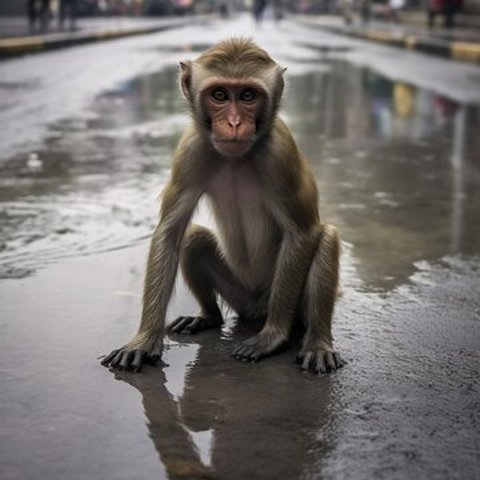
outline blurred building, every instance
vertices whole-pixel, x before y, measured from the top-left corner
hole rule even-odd
[[[0,0],[0,15],[3,16],[13,15],[18,16],[26,15],[27,9],[27,0]],[[78,9],[81,14],[88,12],[92,15],[95,11],[97,14],[102,6],[107,7],[108,1],[106,0],[77,0]],[[55,12],[58,8],[58,0],[51,0],[51,7]]]
[[[251,7],[253,0],[77,0],[78,15],[82,16],[103,15],[169,15],[196,12],[203,13],[217,10],[222,2],[227,4],[236,11]],[[281,2],[284,8],[292,12],[315,14],[335,14],[341,12],[343,0],[275,0]],[[0,0],[0,16],[25,16],[27,9],[27,0]],[[464,0],[463,12],[480,14],[480,0]],[[406,0],[406,9],[424,12],[427,0]],[[51,0],[51,5],[54,12],[58,10],[58,0]],[[388,3],[389,0],[368,0],[372,3]],[[363,0],[353,0],[355,4]]]
[[[106,15],[139,15],[143,14],[152,15],[162,15],[177,14],[194,10],[196,4],[210,5],[214,6],[216,0],[77,0],[77,7],[79,16]],[[27,7],[27,0],[0,0],[0,16],[21,16],[26,15]],[[58,11],[58,0],[51,0],[51,7],[53,11]]]

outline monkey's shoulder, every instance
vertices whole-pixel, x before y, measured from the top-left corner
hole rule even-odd
[[[257,155],[257,159],[256,163],[261,174],[269,183],[273,182],[277,185],[282,185],[282,189],[293,190],[305,188],[305,182],[310,186],[312,185],[313,175],[308,161],[299,148],[293,134],[288,126],[281,118],[277,118],[273,126],[271,134],[264,146],[265,151],[260,150]]]
[[[212,157],[217,157],[210,144],[200,135],[196,126],[192,124],[185,130],[178,143],[176,148],[172,165],[172,181],[176,184],[185,184],[186,188],[191,183],[198,185],[204,182],[209,175],[212,168]]]
[[[295,137],[293,133],[285,121],[278,117],[277,117],[273,126],[269,143],[269,149],[270,155],[275,163],[280,167],[283,162],[295,169],[302,168],[308,168],[308,163],[298,147]]]

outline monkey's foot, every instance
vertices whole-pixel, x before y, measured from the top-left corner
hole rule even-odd
[[[101,364],[106,367],[114,368],[120,370],[130,370],[134,372],[139,372],[144,364],[149,363],[147,364],[157,365],[160,360],[161,362],[162,347],[160,346],[152,349],[132,348],[127,345],[119,349],[114,350],[102,359]]]
[[[302,349],[297,356],[297,363],[300,363],[302,371],[310,371],[317,374],[330,372],[334,372],[338,369],[343,367],[346,362],[341,357],[339,353],[324,347],[320,347],[318,348],[302,348]]]
[[[188,335],[197,333],[204,330],[219,328],[223,325],[223,320],[221,316],[181,316],[175,320],[169,325],[167,327],[167,332],[170,334],[179,334]]]
[[[278,349],[287,339],[280,335],[270,335],[260,332],[260,333],[249,339],[241,343],[233,352],[233,357],[238,360],[246,362],[256,362]]]

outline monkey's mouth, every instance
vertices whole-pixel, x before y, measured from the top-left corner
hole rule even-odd
[[[213,139],[213,142],[216,144],[249,144],[249,145],[253,142],[249,139],[250,140],[232,139]]]
[[[237,157],[242,155],[248,152],[253,144],[253,140],[229,139],[213,139],[213,144],[216,150],[220,153],[227,156]]]

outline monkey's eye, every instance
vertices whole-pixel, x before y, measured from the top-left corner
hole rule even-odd
[[[256,99],[257,94],[255,90],[252,88],[248,88],[244,90],[243,90],[240,95],[240,100],[246,102],[251,102]]]
[[[217,102],[224,102],[228,100],[228,93],[226,89],[220,87],[213,90],[212,89],[211,95],[212,99],[216,101]]]

